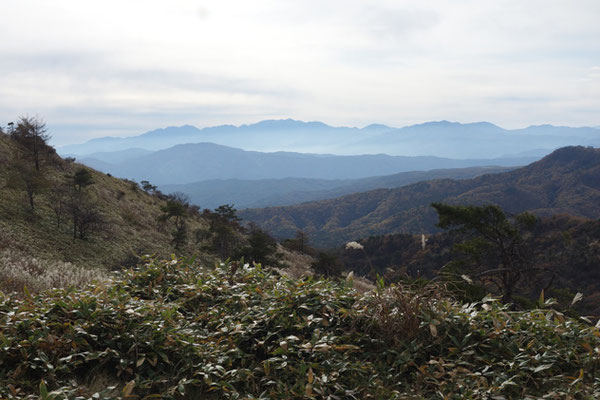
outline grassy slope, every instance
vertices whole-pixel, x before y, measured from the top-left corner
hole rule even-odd
[[[160,206],[166,203],[157,197],[147,194],[131,183],[91,170],[93,176],[94,184],[85,189],[96,201],[104,217],[105,223],[101,231],[91,234],[87,240],[73,240],[70,221],[66,218],[59,230],[57,227],[54,213],[50,207],[49,192],[43,193],[35,198],[36,210],[34,218],[27,209],[28,205],[25,192],[6,188],[8,171],[6,167],[18,149],[17,145],[6,136],[0,135],[0,252],[9,250],[18,252],[48,261],[64,261],[88,268],[117,268],[132,257],[134,253],[141,254],[148,253],[169,254],[174,251],[171,245],[170,228],[158,230],[157,218],[161,213]],[[49,180],[55,184],[65,180],[65,175],[71,175],[82,165],[60,162],[56,165],[46,161],[42,167]],[[199,217],[190,217],[189,222],[190,231],[205,225],[205,221]],[[183,251],[191,255],[196,250],[191,242]]]
[[[464,306],[453,302],[439,286],[415,290],[405,287],[387,287],[360,296],[345,282],[280,277],[258,267],[226,265],[207,271],[183,260],[149,261],[108,285],[67,292],[61,290],[21,300],[0,297],[0,323],[2,347],[0,367],[0,398],[70,398],[261,399],[510,399],[515,398],[584,399],[600,397],[599,362],[600,332],[589,323],[570,319],[547,307],[526,312],[511,312],[492,300]]]

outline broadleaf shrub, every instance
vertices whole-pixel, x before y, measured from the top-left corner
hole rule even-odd
[[[357,294],[348,282],[325,279],[290,279],[256,265],[225,263],[211,269],[199,267],[194,260],[148,260],[110,282],[81,289],[58,289],[23,298],[0,296],[0,398],[159,398],[248,399],[297,398],[364,399],[599,398],[600,382],[595,374],[599,366],[600,332],[591,323],[570,319],[548,308],[516,313],[488,297],[483,302],[463,305],[450,299],[441,288],[382,287],[365,294]],[[102,377],[103,384],[94,383],[94,377]]]

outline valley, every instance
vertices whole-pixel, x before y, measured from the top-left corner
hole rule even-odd
[[[140,1],[3,1],[0,16],[0,302],[0,400],[577,400],[600,399],[600,13],[600,1],[389,1]]]
[[[297,230],[304,231],[315,242],[325,246],[338,245],[357,238],[390,233],[432,233],[438,231],[435,227],[436,215],[429,205],[433,202],[446,202],[452,204],[496,204],[511,213],[529,211],[539,215],[567,214],[596,219],[600,217],[600,169],[600,153],[598,149],[581,147],[566,147],[558,150],[538,161],[524,167],[497,174],[488,174],[474,178],[461,180],[441,179],[421,182],[395,189],[381,189],[348,195],[337,198],[284,207],[276,207],[243,210],[240,214],[244,219],[256,223],[279,238],[293,237]]]
[[[57,393],[66,398],[83,395],[109,399],[136,396],[187,398],[268,393],[272,397],[313,397],[313,393],[391,396],[400,392],[412,398],[455,392],[453,382],[462,382],[466,394],[475,391],[512,396],[516,391],[470,383],[469,376],[442,376],[423,385],[433,358],[487,370],[491,376],[523,382],[526,393],[538,395],[546,392],[528,383],[534,374],[552,390],[568,391],[568,382],[540,374],[538,362],[515,372],[502,366],[524,355],[519,348],[506,352],[506,342],[530,342],[528,358],[550,350],[577,354],[581,362],[551,369],[571,375],[591,366],[584,347],[563,344],[564,337],[584,337],[589,344],[597,340],[600,245],[600,151],[594,147],[566,146],[540,158],[531,154],[513,158],[457,160],[434,157],[409,157],[378,155],[350,156],[253,152],[211,144],[189,144],[152,152],[143,148],[97,153],[80,161],[59,157],[51,146],[14,133],[0,135],[0,216],[0,314],[13,316],[1,324],[6,347],[1,361],[12,368],[0,368],[0,396]],[[529,264],[507,305],[500,301],[501,292],[473,270],[460,250],[477,238],[476,231],[442,230],[431,203],[470,207],[478,213],[504,209],[510,221],[518,221],[517,213],[530,212],[534,225],[520,233],[507,221],[502,230],[528,253]],[[469,346],[479,351],[474,358],[453,350],[457,337],[477,336]],[[495,252],[481,248],[486,264],[497,269]],[[391,363],[400,353],[422,364]],[[500,337],[490,320],[512,327]],[[578,393],[596,393],[592,382],[578,387]],[[36,366],[34,355],[43,353],[50,364]],[[40,338],[22,336],[25,324]],[[387,375],[373,384],[371,378],[385,370]],[[503,349],[502,354],[489,350],[489,343]],[[401,317],[388,310],[402,306]],[[74,330],[57,329],[60,324],[74,326]],[[70,343],[69,349],[50,343]],[[287,368],[291,359],[299,369]],[[205,366],[198,380],[198,364]],[[198,176],[218,178],[194,181]],[[26,344],[26,356],[17,347]],[[167,184],[178,179],[189,183]]]

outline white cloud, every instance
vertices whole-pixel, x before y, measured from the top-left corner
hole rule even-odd
[[[594,107],[600,106],[600,88],[598,83],[600,2],[593,0],[546,0],[487,2],[476,0],[391,1],[330,0],[326,1],[266,0],[248,1],[145,0],[86,2],[70,0],[22,0],[4,2],[0,22],[0,53],[0,121],[7,121],[20,114],[39,113],[53,126],[77,126],[82,135],[95,135],[120,125],[128,134],[162,126],[190,123],[202,126],[220,123],[244,123],[266,118],[289,117],[348,125],[363,125],[373,122],[400,125],[437,119],[468,121],[488,120],[510,128],[542,122],[571,125],[599,125]],[[56,142],[72,140],[57,130],[54,134]]]

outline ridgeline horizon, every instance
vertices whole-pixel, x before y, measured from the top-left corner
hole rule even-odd
[[[228,124],[198,128],[192,125],[172,126],[151,130],[141,134],[127,137],[109,136],[94,138],[82,143],[55,146],[62,156],[73,155],[81,156],[99,152],[116,151],[135,148],[152,151],[163,150],[179,144],[196,143],[211,143],[253,151],[269,152],[286,151],[316,154],[353,155],[368,154],[413,155],[427,155],[452,158],[496,158],[510,155],[547,153],[557,148],[569,145],[600,145],[600,130],[596,127],[574,127],[545,124],[516,129],[505,129],[495,124],[485,121],[469,123],[452,122],[447,120],[425,122],[398,128],[376,123],[363,127],[333,126],[317,121],[306,122],[289,118],[276,120],[265,120],[252,124],[232,125]]]

